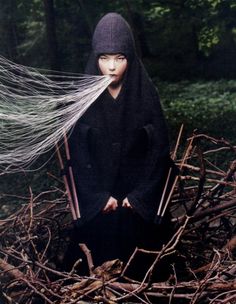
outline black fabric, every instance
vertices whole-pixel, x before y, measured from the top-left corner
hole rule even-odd
[[[93,36],[92,43],[93,51],[96,56],[103,53],[124,53],[129,59],[135,52],[135,48],[134,39],[132,33],[128,24],[123,18],[123,17],[118,14],[114,13],[109,13],[102,18],[97,25]]]
[[[128,58],[128,67],[123,82],[123,86],[118,96],[115,100],[107,90],[95,101],[77,123],[69,139],[72,165],[76,183],[81,214],[81,218],[78,222],[79,229],[76,235],[76,241],[85,241],[95,253],[97,264],[114,257],[127,258],[136,245],[157,249],[168,234],[163,231],[163,227],[158,227],[153,224],[168,170],[171,164],[169,156],[169,144],[166,124],[157,92],[135,52],[131,30],[125,20],[120,15],[112,13],[105,16],[99,23],[95,30],[93,38],[93,50],[86,69],[86,74],[99,74],[97,63],[99,53],[122,53]],[[111,195],[119,201],[119,209],[106,215],[101,212]],[[132,211],[121,207],[122,200],[127,197],[132,207]],[[109,250],[104,250],[108,243],[110,243]]]
[[[71,239],[64,262],[63,268],[70,271],[77,260],[82,259],[78,269],[80,275],[88,275],[89,271],[88,272],[87,258],[80,248],[78,243],[85,243],[90,250],[95,267],[101,265],[104,261],[113,260],[117,258],[126,263],[132,254],[136,247],[143,248],[147,250],[160,250],[161,247],[172,234],[168,214],[160,226],[153,223],[144,221],[142,217],[132,209],[123,208],[119,205],[118,210],[107,214],[99,213],[93,219],[81,226],[74,229],[71,233]],[[142,280],[147,271],[154,261],[156,255],[152,255],[139,252],[132,261],[127,271],[126,275],[134,279]],[[169,274],[169,263],[165,260],[158,264],[158,269],[153,272],[155,280],[164,280],[168,278]]]
[[[106,90],[87,111],[77,124],[70,138],[71,158],[74,170],[83,220],[88,220],[103,208],[108,198],[113,195],[120,200],[128,196],[130,202],[140,215],[148,220],[152,220],[158,207],[158,202],[167,170],[169,166],[169,146],[166,126],[158,96],[153,86],[149,80],[142,66],[138,60],[134,60],[130,63],[122,91],[115,101]],[[119,189],[116,188],[119,183]]]

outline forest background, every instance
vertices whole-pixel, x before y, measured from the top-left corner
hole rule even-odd
[[[171,143],[174,144],[180,126],[183,122],[186,138],[195,128],[200,132],[205,132],[211,136],[222,137],[235,143],[236,131],[235,125],[236,109],[236,4],[234,0],[116,0],[111,1],[91,0],[34,0],[28,1],[18,0],[0,1],[0,54],[13,61],[24,65],[69,72],[83,73],[91,47],[91,39],[94,27],[100,18],[106,13],[111,11],[121,13],[130,24],[134,32],[138,52],[150,76],[158,87],[163,106],[169,125]],[[32,174],[11,175],[1,177],[0,192],[0,199],[4,198],[4,202],[0,208],[0,215],[5,212],[8,200],[19,202],[19,196],[28,192],[28,187],[32,187],[34,194],[49,188],[53,183],[47,173],[56,170],[55,162],[51,161],[42,169]]]

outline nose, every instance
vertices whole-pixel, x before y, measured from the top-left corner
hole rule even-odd
[[[116,69],[115,60],[111,59],[110,61],[109,59],[109,66],[108,67],[110,71],[114,71]]]

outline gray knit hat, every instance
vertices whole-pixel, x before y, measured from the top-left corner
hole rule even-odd
[[[122,16],[116,13],[108,13],[100,20],[95,29],[92,42],[93,51],[96,57],[100,54],[107,53],[113,54],[117,53],[121,53],[129,57],[135,54],[135,49],[134,38],[132,32],[128,24]]]

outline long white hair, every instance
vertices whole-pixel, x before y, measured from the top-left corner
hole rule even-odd
[[[107,87],[112,81],[109,76],[96,76],[76,74],[71,74],[55,72],[41,72],[35,69],[14,63],[0,56],[0,173],[11,172],[17,171],[21,168],[29,169],[31,164],[42,154],[47,152],[53,148],[56,143],[60,141],[65,133],[69,133],[77,121],[89,107]]]

